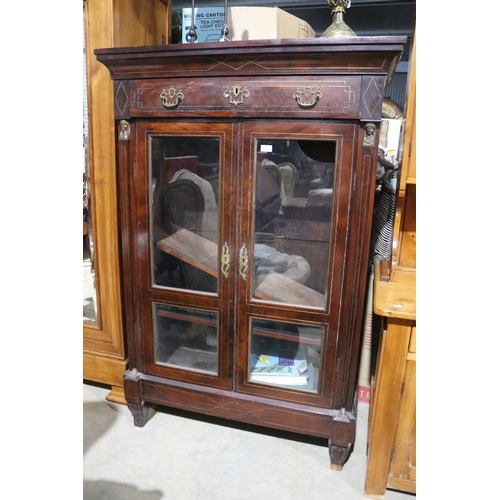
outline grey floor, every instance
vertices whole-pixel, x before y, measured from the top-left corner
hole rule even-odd
[[[84,500],[285,500],[323,499],[354,500],[362,499],[366,466],[366,451],[368,404],[359,403],[356,442],[353,453],[341,472],[330,470],[327,441],[302,439],[270,431],[260,433],[239,424],[224,424],[220,421],[193,417],[160,408],[143,428],[134,427],[132,417],[126,406],[106,401],[107,388],[88,383],[83,383],[83,434],[84,438],[83,477]],[[413,500],[415,496],[387,489],[385,499],[390,500]]]

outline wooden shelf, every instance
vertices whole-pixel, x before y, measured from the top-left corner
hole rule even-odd
[[[192,265],[213,276],[217,277],[218,273],[218,265],[217,261],[218,251],[218,246],[217,244],[186,229],[182,228],[170,236],[156,243],[157,248]]]
[[[270,272],[259,285],[253,294],[258,298],[265,300],[272,300],[285,303],[321,308],[325,308],[325,295],[324,295],[281,274]]]
[[[167,311],[158,308],[157,315],[163,317],[169,318],[191,323],[199,324],[217,328],[217,321],[213,319],[205,317],[188,314],[177,312]]]
[[[304,343],[308,344],[321,345],[322,341],[321,338],[314,338],[310,336],[306,336],[302,333],[297,334],[290,332],[289,333],[275,330],[260,328],[255,328],[252,330],[252,334],[266,337],[270,337],[276,339],[284,340],[292,342]]]
[[[380,265],[375,265],[374,294],[374,312],[380,316],[411,320],[416,320],[416,269],[393,269],[390,281],[380,281]]]

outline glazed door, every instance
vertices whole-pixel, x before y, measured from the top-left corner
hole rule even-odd
[[[238,240],[238,370],[237,383],[238,391],[327,407],[332,405],[333,379],[324,375],[335,373],[337,330],[343,281],[345,243],[347,234],[355,125],[329,123],[249,122],[243,125],[243,154],[237,227],[241,229]]]
[[[223,388],[231,387],[231,356],[228,333],[231,320],[229,302],[234,293],[230,268],[231,229],[232,199],[233,126],[229,124],[177,123],[148,122],[137,124],[137,145],[136,172],[146,172],[136,176],[137,190],[137,219],[136,252],[140,267],[141,293],[139,316],[144,334],[144,371],[150,374]]]

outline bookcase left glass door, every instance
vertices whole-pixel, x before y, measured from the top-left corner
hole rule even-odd
[[[141,269],[141,312],[140,317],[145,335],[145,351],[146,371],[154,375],[224,387],[230,385],[228,328],[231,291],[234,287],[230,281],[231,211],[227,209],[232,204],[230,163],[232,147],[232,124],[206,124],[173,121],[169,122],[141,122],[137,124],[137,151],[136,162],[143,162],[148,174],[135,185],[137,199],[147,201],[138,203],[149,208],[138,213],[139,223],[136,227],[136,247]]]

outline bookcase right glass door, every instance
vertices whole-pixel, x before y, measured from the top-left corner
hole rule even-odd
[[[242,223],[239,255],[240,293],[240,306],[237,311],[240,336],[240,355],[245,366],[239,389],[254,394],[275,394],[282,390],[281,397],[299,402],[330,405],[333,387],[332,378],[326,376],[334,367],[343,279],[344,256],[348,222],[348,210],[351,167],[353,159],[354,127],[341,124],[312,122],[299,124],[277,121],[273,123],[251,122],[244,123],[245,139],[241,177],[250,180],[240,195],[241,213],[249,209],[248,226]]]

